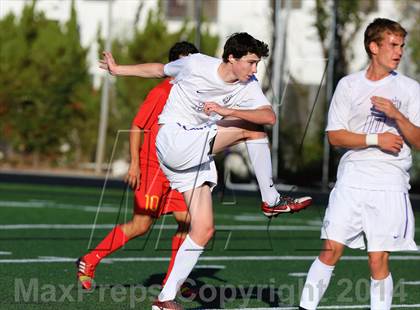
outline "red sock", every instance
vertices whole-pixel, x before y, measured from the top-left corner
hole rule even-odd
[[[170,261],[167,272],[162,284],[163,285],[165,284],[170,274],[173,267],[176,255],[180,247],[185,239],[185,235],[184,237],[179,237],[176,235],[174,235],[172,239],[172,252]]]
[[[97,246],[94,250],[87,254],[83,257],[85,261],[96,266],[100,261],[103,258],[109,255],[121,247],[129,241],[129,240],[121,229],[120,226],[116,226]]]

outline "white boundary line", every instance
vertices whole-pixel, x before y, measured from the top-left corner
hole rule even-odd
[[[58,203],[54,201],[41,201],[37,200],[29,201],[0,201],[0,208],[32,208],[41,209],[39,208],[45,209],[49,208],[50,209],[61,209],[81,211],[88,212],[97,212],[98,206],[94,205],[74,205],[62,203]],[[118,213],[118,208],[112,205],[104,204],[101,208],[101,212],[110,213]]]
[[[268,221],[266,224],[258,225],[216,225],[216,230],[243,231],[315,231],[319,232],[321,228],[321,225],[268,225]],[[115,227],[115,224],[98,224],[94,225],[90,224],[0,224],[0,230],[10,230],[33,229],[51,229],[70,230],[93,229],[111,229]],[[170,230],[177,229],[177,225],[164,225],[163,223],[154,226],[154,229],[161,229]],[[420,231],[420,229],[416,228],[416,231]],[[419,248],[419,255],[420,253],[420,246]]]
[[[204,256],[199,258],[199,262],[228,261],[298,261],[310,261],[314,260],[316,256],[212,256],[208,257]],[[78,258],[47,256],[41,256],[37,258],[25,259],[0,259],[0,264],[16,264],[39,263],[65,263],[69,262],[74,263]],[[126,257],[122,258],[107,258],[101,261],[105,263],[122,262],[164,262],[169,261],[169,257]],[[410,256],[390,256],[390,260],[401,261],[420,261],[420,256]],[[367,256],[343,256],[340,260],[355,261],[367,261]]]
[[[403,281],[402,284],[409,285],[420,285],[420,281]]]
[[[268,225],[216,225],[216,230],[244,231],[268,231],[266,230],[275,231],[319,231],[321,226],[295,225],[272,225],[268,226]],[[114,227],[114,224],[98,224],[94,225],[90,224],[4,224],[0,226],[0,230],[9,230],[32,229],[66,229],[71,230],[78,229],[110,229]],[[158,224],[155,228],[168,229],[174,230],[178,227],[175,225],[162,225]]]

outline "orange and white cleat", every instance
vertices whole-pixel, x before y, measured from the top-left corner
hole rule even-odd
[[[93,265],[88,263],[82,257],[77,260],[76,264],[77,268],[77,277],[78,281],[83,289],[87,290],[91,290],[96,266]]]

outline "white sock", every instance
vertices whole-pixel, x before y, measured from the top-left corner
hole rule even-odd
[[[174,300],[179,289],[182,284],[186,279],[191,272],[197,262],[199,257],[203,251],[204,247],[197,245],[187,234],[186,238],[179,249],[175,258],[174,265],[169,277],[158,297],[158,301],[163,301]]]
[[[300,307],[310,310],[315,310],[323,296],[328,286],[335,266],[327,265],[320,261],[318,257],[317,257],[309,269],[304,288],[302,292],[300,303]]]
[[[277,199],[280,195],[279,194],[273,185],[272,170],[272,165],[268,138],[262,138],[264,139],[248,140],[245,142],[247,147],[248,153],[257,179],[261,194],[262,200],[270,205],[274,205]]]
[[[391,309],[393,293],[393,281],[391,273],[384,279],[382,280],[376,280],[372,278],[371,279],[370,295],[371,301],[371,310],[386,310]]]

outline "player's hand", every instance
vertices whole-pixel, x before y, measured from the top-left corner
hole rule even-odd
[[[99,63],[100,61],[99,67],[102,69],[106,70],[112,75],[116,75],[116,71],[117,65],[111,53],[109,52],[104,51],[103,54],[103,59],[100,60]]]
[[[125,182],[134,190],[138,190],[140,187],[140,170],[138,166],[139,165],[130,165],[130,167],[127,174],[125,178]]]
[[[401,113],[396,107],[391,100],[382,97],[376,96],[374,96],[370,98],[372,103],[376,110],[383,112],[388,117],[394,119],[396,119]]]
[[[206,102],[204,105],[204,112],[208,115],[210,115],[212,113],[216,113],[224,117],[229,116],[233,113],[232,109],[227,108],[223,107],[218,104],[214,102]]]
[[[378,134],[378,145],[380,149],[384,151],[393,153],[398,154],[403,146],[404,141],[402,137],[388,132],[384,132],[386,133],[382,133]]]

